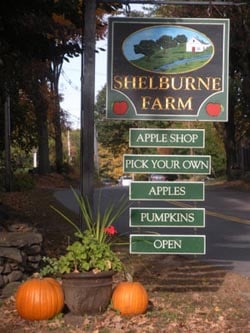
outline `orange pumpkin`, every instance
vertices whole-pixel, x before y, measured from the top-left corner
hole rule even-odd
[[[112,305],[114,309],[118,311],[123,315],[135,315],[144,313],[146,311],[148,304],[148,296],[147,292],[144,287],[140,282],[132,282],[126,281],[128,282],[122,282],[117,285],[113,293],[112,298]]]
[[[49,319],[60,313],[64,305],[64,296],[62,288],[58,281],[52,278],[33,278],[26,281],[20,285],[17,291],[16,296],[16,307],[19,314],[23,319],[34,320],[42,320]]]

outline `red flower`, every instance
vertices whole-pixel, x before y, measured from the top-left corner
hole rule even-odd
[[[111,225],[111,226],[105,228],[104,231],[106,233],[110,235],[114,235],[118,232],[117,231],[114,226]]]

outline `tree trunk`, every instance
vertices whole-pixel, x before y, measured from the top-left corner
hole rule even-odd
[[[35,107],[37,124],[38,132],[38,170],[39,174],[46,174],[50,172],[49,154],[48,135],[47,111],[47,104],[42,95],[38,92],[37,92],[34,97],[33,102]]]
[[[226,173],[228,181],[233,179],[233,170],[236,166],[236,157],[235,152],[236,154],[235,135],[235,128],[234,115],[234,111],[233,107],[235,104],[233,98],[234,100],[233,94],[229,94],[229,119],[227,123],[225,123],[224,140],[224,144],[226,155]]]
[[[59,95],[58,84],[62,66],[62,62],[58,63],[54,60],[52,64],[51,63],[52,78],[51,87],[52,95],[54,99],[54,104],[55,108],[54,113],[53,122],[55,133],[55,156],[56,156],[55,160],[56,168],[57,172],[61,173],[63,170],[63,150],[62,139],[61,118],[61,113]]]
[[[94,198],[94,92],[95,88],[93,79],[95,75],[95,44],[96,28],[95,19],[96,1],[85,1],[84,15],[84,40],[83,42],[84,48],[82,56],[82,69],[81,78],[82,82],[81,89],[81,140],[80,144],[81,148],[80,175],[81,173],[80,186],[80,190],[81,194],[87,197],[90,204],[93,208]]]
[[[5,121],[4,131],[5,133],[5,184],[5,188],[7,192],[12,191],[13,187],[12,167],[11,166],[11,138],[10,109],[10,95],[6,93],[6,98],[4,107]]]

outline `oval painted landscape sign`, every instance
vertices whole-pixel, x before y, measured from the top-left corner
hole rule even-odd
[[[123,53],[126,59],[134,66],[144,70],[157,73],[170,74],[185,73],[193,71],[202,67],[208,63],[212,58],[214,54],[214,47],[212,41],[204,34],[197,30],[186,28],[181,26],[167,25],[159,25],[140,30],[133,33],[126,38],[122,47]]]
[[[172,19],[160,18],[132,18],[110,17],[109,22],[107,96],[107,118],[120,120],[127,119],[181,121],[228,121],[229,36],[229,19],[177,18]]]

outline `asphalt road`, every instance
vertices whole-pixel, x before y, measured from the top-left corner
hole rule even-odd
[[[196,256],[197,259],[205,260],[229,270],[232,270],[244,275],[250,276],[250,192],[244,192],[230,189],[220,186],[206,186],[205,201],[189,202],[137,201],[131,202],[131,205],[137,207],[174,207],[178,206],[191,207],[201,207],[206,209],[206,227],[201,229],[185,228],[157,228],[153,229],[145,228],[135,229],[129,227],[129,211],[125,212],[116,223],[116,227],[119,233],[125,234],[136,233],[142,233],[150,231],[156,231],[162,234],[196,234],[206,235],[206,254]],[[95,191],[95,201],[99,196],[99,191],[101,191],[102,205],[103,210],[108,202],[116,202],[124,193],[128,198],[128,187],[116,186],[111,187],[104,187]],[[78,212],[78,206],[70,189],[62,189],[55,192],[55,198],[66,207],[74,211]]]

